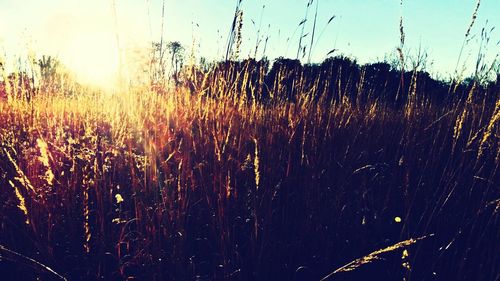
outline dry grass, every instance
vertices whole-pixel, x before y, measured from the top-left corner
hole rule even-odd
[[[88,91],[69,96],[47,91],[42,92],[28,100],[12,94],[0,103],[0,181],[2,205],[0,212],[0,242],[8,247],[49,265],[70,280],[125,280],[130,277],[145,280],[231,279],[249,280],[294,279],[296,269],[308,267],[312,272],[308,278],[319,279],[337,266],[381,245],[397,244],[356,261],[356,265],[372,260],[382,253],[408,247],[416,241],[409,238],[434,234],[434,238],[415,245],[404,272],[390,271],[388,279],[411,274],[418,280],[436,273],[454,280],[492,279],[495,275],[494,265],[498,258],[489,245],[498,231],[498,214],[490,203],[498,199],[499,159],[498,95],[494,96],[497,105],[491,104],[477,92],[465,103],[458,101],[440,105],[412,99],[399,110],[380,98],[358,103],[346,94],[341,81],[332,81],[338,98],[314,98],[321,90],[315,86],[292,101],[279,98],[280,92],[270,92],[271,103],[256,102],[257,92],[239,94],[220,76],[212,84],[209,97],[204,90],[192,92],[182,86],[158,94],[145,88],[135,88],[114,97]],[[371,89],[362,81],[355,86],[360,94]],[[439,248],[452,240],[455,247]],[[247,79],[245,71],[237,76]],[[16,237],[30,237],[27,242]]]

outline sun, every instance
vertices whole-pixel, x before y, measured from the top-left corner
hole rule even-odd
[[[44,48],[43,49],[55,54],[61,61],[75,76],[78,81],[90,85],[108,88],[116,84],[116,79],[118,76],[120,68],[120,52],[119,43],[120,35],[111,12],[105,5],[94,7],[90,5],[77,8],[68,4],[67,6],[63,6],[47,18],[44,25],[38,33],[38,38]]]
[[[126,83],[122,83],[133,70],[129,50],[138,48],[146,52],[151,40],[144,32],[147,28],[144,18],[134,11],[125,10],[121,5],[111,6],[109,1],[88,0],[90,1],[82,1],[77,5],[72,1],[65,2],[49,13],[44,15],[40,25],[33,27],[33,48],[39,54],[55,56],[74,76],[78,82],[88,85],[113,90]],[[137,64],[138,60],[133,58],[132,63]],[[146,61],[141,58],[140,62]]]
[[[109,33],[103,31],[93,30],[87,31],[83,30],[76,33],[70,38],[67,47],[62,56],[62,58],[70,70],[74,72],[77,78],[80,82],[104,88],[108,88],[114,85],[119,75],[120,65],[120,54],[117,43]]]

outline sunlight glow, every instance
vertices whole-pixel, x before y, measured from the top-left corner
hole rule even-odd
[[[68,67],[74,71],[78,79],[86,83],[90,83],[96,86],[104,87],[115,83],[119,73],[119,53],[115,42],[113,42],[112,37],[108,36],[105,32],[82,32],[75,35],[69,43],[67,48],[62,55],[62,59],[68,64]]]
[[[42,16],[39,25],[31,26],[33,31],[27,36],[29,48],[42,55],[50,55],[58,58],[64,66],[72,72],[80,83],[91,86],[95,86],[105,90],[113,90],[126,75],[127,65],[127,58],[129,49],[144,45],[148,41],[144,35],[145,25],[139,16],[128,10],[124,10],[120,4],[115,7],[106,1],[90,0],[86,2],[70,2],[55,6],[53,11]]]

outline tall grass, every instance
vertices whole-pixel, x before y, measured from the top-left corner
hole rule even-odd
[[[211,91],[192,92],[181,85],[163,95],[139,87],[112,97],[90,92],[66,96],[41,91],[30,100],[14,95],[0,103],[1,160],[0,181],[2,199],[0,244],[47,265],[70,280],[123,280],[133,278],[144,280],[230,279],[235,280],[291,280],[305,274],[307,279],[318,279],[358,257],[400,241],[428,235],[433,237],[404,249],[411,268],[401,266],[400,254],[380,253],[388,256],[384,265],[355,270],[353,274],[377,274],[394,279],[405,276],[418,280],[435,276],[444,280],[494,280],[497,260],[493,245],[498,234],[499,103],[497,93],[493,104],[473,88],[467,103],[434,104],[427,102],[410,102],[401,110],[380,99],[355,102],[338,87],[338,98],[313,100],[314,93],[298,95],[295,101],[284,99],[263,103],[235,91],[230,87],[217,87],[228,83],[221,74],[213,84]],[[21,262],[5,275],[49,278],[42,272],[26,270]],[[281,93],[275,92],[269,95],[278,99]],[[246,77],[244,69],[237,77]]]
[[[250,60],[241,62],[227,61],[202,71],[191,65],[176,74],[176,86],[169,88],[164,81],[155,87],[136,85],[113,96],[71,83],[68,75],[42,74],[38,87],[23,73],[10,77],[4,75],[0,98],[0,274],[6,280],[183,280],[443,280],[496,280],[498,264],[500,155],[500,100],[498,82],[485,86],[476,79],[470,85],[452,83],[454,95],[437,97],[428,92],[444,86],[421,73],[417,62],[411,72],[399,71],[393,88],[390,71],[382,64],[363,66],[341,58],[332,58],[317,66],[303,67],[298,61],[281,60],[268,72],[269,62]],[[238,0],[227,44],[226,60],[239,59],[243,14]],[[307,47],[302,42],[308,10],[313,1],[308,1],[299,42],[297,55]],[[402,67],[405,32],[401,15],[399,52]],[[324,30],[315,38],[316,11],[308,58]],[[159,62],[163,62],[163,39],[159,45]],[[261,41],[258,33],[254,57]],[[43,65],[52,63],[43,57]]]

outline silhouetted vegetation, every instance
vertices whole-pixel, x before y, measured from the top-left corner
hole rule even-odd
[[[186,82],[194,92],[201,90],[211,96],[217,96],[217,93],[226,92],[233,93],[237,95],[246,95],[246,100],[253,100],[265,103],[271,101],[296,101],[298,96],[306,96],[317,101],[347,98],[354,103],[380,101],[392,106],[401,107],[407,103],[409,95],[414,95],[417,102],[423,102],[437,105],[459,99],[466,100],[470,90],[474,83],[474,78],[466,79],[457,85],[450,91],[450,82],[441,81],[433,78],[426,71],[407,71],[403,73],[386,62],[359,65],[354,61],[345,57],[331,57],[319,64],[310,64],[302,65],[299,60],[280,58],[276,59],[272,64],[267,60],[260,60],[248,59],[241,61],[230,61],[215,63],[214,67],[203,70],[199,69],[192,70],[197,75],[187,75]],[[499,85],[498,79],[483,85],[476,83],[475,88],[489,97],[490,101],[494,101]],[[222,79],[224,83],[219,83]]]

